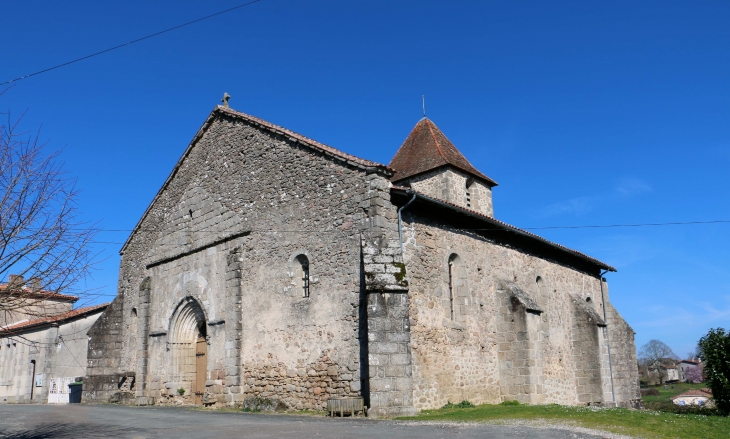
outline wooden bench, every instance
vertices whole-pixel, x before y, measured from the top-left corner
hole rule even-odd
[[[360,398],[331,398],[327,400],[326,408],[330,416],[334,417],[337,412],[343,418],[345,413],[348,413],[354,417],[357,412],[362,411],[363,415],[367,417],[367,408],[364,404],[364,400],[361,396]]]

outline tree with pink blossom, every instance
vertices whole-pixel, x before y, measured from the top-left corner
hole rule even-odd
[[[702,373],[699,367],[695,366],[691,366],[686,369],[685,374],[685,378],[688,383],[698,383],[702,382],[703,376],[702,378]]]

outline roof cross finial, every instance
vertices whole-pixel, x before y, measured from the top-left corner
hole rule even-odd
[[[231,96],[226,92],[224,92],[224,95],[221,101],[224,103],[224,107],[229,108],[229,104],[228,102]]]
[[[422,95],[422,103],[423,117],[426,118],[425,98],[425,95]]]

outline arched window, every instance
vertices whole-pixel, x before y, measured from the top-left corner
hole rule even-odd
[[[540,316],[543,323],[548,324],[548,295],[549,295],[546,282],[541,276],[537,276],[535,286],[536,301],[539,306],[543,311]]]
[[[295,285],[299,287],[300,291],[302,291],[302,297],[306,298],[310,296],[310,290],[309,286],[310,282],[309,273],[309,263],[308,259],[305,255],[301,254],[295,258],[294,271],[294,281]]]
[[[542,277],[537,276],[536,280],[535,291],[535,297],[536,301],[540,307],[544,308],[546,304],[547,300],[546,294],[545,283]]]
[[[450,316],[451,320],[455,320],[455,297],[457,293],[457,288],[460,284],[459,279],[459,271],[460,259],[458,255],[454,253],[450,255],[448,262],[449,284],[449,294]]]

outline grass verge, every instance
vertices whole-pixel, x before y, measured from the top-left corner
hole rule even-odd
[[[415,417],[397,418],[402,420],[435,421],[496,422],[518,420],[543,420],[549,422],[561,423],[648,439],[727,439],[730,435],[730,418],[725,417],[694,415],[682,415],[646,410],[632,410],[616,408],[569,407],[556,405],[481,405],[474,408],[447,408],[424,411]]]
[[[667,389],[664,389],[664,386],[653,386],[648,388],[658,391],[659,395],[648,395],[642,396],[642,400],[644,403],[669,401],[671,397],[690,390],[705,388],[708,387],[706,383],[695,384],[681,383],[667,385]]]

